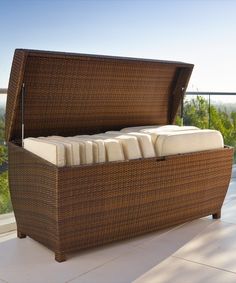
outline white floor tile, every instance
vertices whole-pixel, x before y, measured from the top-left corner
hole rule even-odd
[[[165,229],[160,231],[152,232],[135,237],[124,241],[130,244],[131,246],[136,247],[142,245],[158,238],[164,236],[169,232],[178,228],[180,226],[175,226],[177,227],[173,227]]]
[[[18,239],[14,237],[0,243],[0,278],[1,278],[12,283],[59,283],[64,282],[92,269],[132,249],[129,244],[123,242],[85,251],[72,255],[66,262],[58,263],[54,260],[54,254],[48,249],[29,238],[23,239]]]
[[[100,267],[69,282],[72,283],[122,283],[131,282],[135,279],[155,266],[162,260],[163,250],[160,254],[156,253],[150,253],[150,250],[138,248],[135,248],[134,250]]]
[[[232,200],[236,200],[236,179],[232,179],[229,185],[228,192],[227,192],[224,204],[226,204],[230,201]]]
[[[0,234],[0,243],[3,242],[7,241],[7,240],[16,238],[16,231],[12,231],[14,232],[3,233],[5,234]]]
[[[236,181],[232,181],[227,195],[226,200],[223,206],[222,211],[221,220],[227,222],[236,224]]]
[[[71,283],[94,283],[120,283],[131,282],[145,273],[176,252],[177,250],[190,241],[201,231],[213,223],[212,221],[205,219],[201,219],[185,224],[156,237],[154,237],[147,242],[143,242],[132,251],[123,255],[118,258],[107,263],[102,266],[69,282]]]
[[[15,218],[13,213],[8,213],[4,214],[0,214],[0,236],[3,233],[7,233],[11,231],[14,231],[16,228]]]
[[[221,213],[221,221],[228,222],[228,223],[232,223],[236,224],[236,199],[234,200],[232,200],[226,203],[223,207]]]
[[[155,283],[163,282],[178,283],[227,283],[236,282],[235,275],[231,272],[236,272],[236,179],[231,181],[222,212],[222,220],[213,220],[209,217],[202,218],[176,227],[145,235],[132,239],[69,255],[68,260],[62,264],[55,262],[53,252],[29,238],[20,240],[16,238],[16,232],[0,235],[0,283],[62,283],[66,282],[75,283],[83,282],[92,283],[129,283],[134,281],[138,283],[142,282]]]
[[[210,219],[204,218],[201,218],[184,224],[173,229],[163,234],[158,237],[154,238],[150,241],[150,244],[153,244],[155,242],[160,242],[161,239],[162,244],[166,243],[169,247],[173,247],[174,249],[178,249],[190,241],[195,237],[202,231],[215,222]],[[144,242],[143,245],[145,246],[149,244],[149,242]]]
[[[136,283],[236,283],[236,274],[231,273],[227,272],[217,269],[187,261],[171,257],[164,261],[160,264],[133,282]]]
[[[175,256],[196,262],[212,266],[218,268],[227,270],[232,272],[236,272],[236,225],[227,223],[221,221],[217,221],[211,225],[201,233],[197,237],[187,244],[181,249],[175,253]]]

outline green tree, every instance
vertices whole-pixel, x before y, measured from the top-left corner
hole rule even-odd
[[[8,185],[8,173],[6,172],[4,172],[0,174],[0,214],[5,213],[12,211],[12,205],[11,203],[9,190]]]
[[[2,144],[4,140],[4,126],[5,122],[3,118],[0,117],[0,144]]]
[[[196,99],[192,99],[189,101],[185,101],[184,106],[184,124],[187,125],[193,125],[195,126],[203,129],[208,128],[209,123],[208,114],[208,104],[206,100],[202,97],[198,95]]]
[[[198,95],[195,99],[185,101],[184,106],[184,125],[191,125],[196,126],[202,129],[210,128],[218,130],[221,132],[224,139],[224,143],[228,145],[232,146],[236,148],[236,112],[232,111],[231,113],[227,113],[227,109],[220,109],[212,105],[209,107],[208,101],[204,98]],[[210,109],[210,115],[208,114]],[[177,124],[179,121],[177,118]],[[235,155],[236,158],[236,152]]]
[[[7,162],[7,150],[6,146],[2,145],[0,145],[0,165],[1,165],[6,162]]]
[[[2,172],[4,173],[0,173],[0,214],[10,212],[12,209],[12,205],[10,200],[10,196],[8,184],[8,172]],[[3,117],[0,117],[0,166],[5,163],[7,162],[7,149],[5,145],[4,144],[4,128],[5,122]]]

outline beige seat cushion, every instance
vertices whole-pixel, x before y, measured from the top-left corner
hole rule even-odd
[[[220,132],[215,130],[200,130],[194,127],[164,126],[162,127],[149,128],[142,129],[138,132],[129,132],[125,134],[119,131],[110,131],[102,134],[92,135],[86,135],[71,137],[54,136],[34,138],[28,138],[24,140],[24,148],[52,163],[58,166],[86,164],[90,164],[98,162],[113,161],[120,161],[140,158],[145,157],[163,156],[186,153],[222,148],[224,145],[222,136]]]
[[[96,163],[102,163],[106,161],[106,154],[104,140],[96,138],[90,135],[82,135],[78,137],[80,137],[92,142],[93,146],[93,161]]]
[[[154,157],[155,157],[155,153],[151,138],[152,137],[148,134],[136,132],[130,132],[126,134],[125,135],[126,136],[130,137],[135,137],[135,144],[133,148],[132,149],[132,144],[130,143],[129,147],[127,146],[126,150],[129,151],[131,147],[131,151],[135,151],[133,153],[133,158],[128,158],[128,154],[127,156],[127,160],[128,159],[140,158],[141,156],[145,158]],[[122,140],[122,136],[125,136],[121,132],[117,131],[108,131],[107,134],[111,134],[118,137],[120,136]]]
[[[122,146],[119,142],[119,141],[106,134],[95,134],[97,135],[92,135],[92,138],[97,139],[102,139],[104,142],[106,154],[106,161],[121,161],[125,160],[124,154]]]
[[[140,132],[148,134],[150,134],[152,138],[153,143],[155,143],[156,138],[158,134],[163,132],[182,131],[194,130],[198,130],[200,129],[194,126],[184,126],[170,125],[166,125],[164,126],[145,126],[135,127],[125,128],[120,131],[123,132],[127,133],[132,132]]]
[[[141,130],[151,128],[157,128],[161,126],[156,125],[152,125],[150,126],[141,126],[127,127],[120,130],[120,132],[126,133],[133,132],[139,132]]]
[[[114,139],[105,139],[104,142],[106,150],[107,157],[107,161],[122,161],[126,158],[124,158],[124,154],[120,145],[118,141]]]
[[[156,140],[156,139],[160,134],[164,133],[173,132],[177,132],[190,131],[199,130],[199,128],[192,126],[181,126],[183,127],[176,126],[170,127],[172,126],[162,126],[164,127],[152,128],[153,129],[149,128],[140,130],[140,132],[147,133],[151,135],[153,144],[155,144]]]
[[[29,151],[40,157],[57,166],[62,167],[66,165],[65,148],[63,144],[59,142],[55,142],[44,140],[37,138],[28,138],[24,139],[24,148]]]
[[[207,150],[223,148],[224,144],[223,142],[223,138],[220,132],[215,130],[193,130],[191,131],[181,131],[160,133],[157,137],[155,144],[155,148],[157,156],[165,156],[186,153],[195,152]]]
[[[46,137],[41,137],[41,139],[46,139],[50,141],[54,141],[62,143],[65,147],[66,163],[66,165],[71,166],[76,165],[80,165],[80,148],[78,143],[74,141],[67,137],[57,136],[50,136]]]
[[[175,130],[180,128],[180,126],[176,125],[149,125],[147,126],[141,126],[129,127],[121,129],[120,131],[125,133],[132,132],[138,132],[142,130],[149,129],[156,129],[158,128],[160,130],[167,130],[165,131]]]
[[[141,152],[138,141],[136,137],[131,135],[127,135],[116,131],[108,131],[110,132],[106,132],[106,135],[119,141],[122,146],[125,158],[127,160],[137,159],[142,157]]]
[[[80,137],[81,136],[76,136],[74,137],[69,137],[70,139],[78,143],[80,147],[80,160],[81,164],[92,164],[93,162],[93,146],[92,142]]]
[[[155,157],[155,152],[151,137],[151,135],[144,133],[132,132],[128,134],[131,135],[135,136],[138,140],[141,151],[144,158],[148,158]]]

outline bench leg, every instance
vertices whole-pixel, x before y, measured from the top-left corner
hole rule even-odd
[[[58,262],[62,262],[66,261],[66,257],[65,253],[61,252],[55,252],[55,260]]]
[[[219,210],[219,211],[213,214],[212,215],[213,219],[220,219],[221,217],[221,210]]]
[[[26,234],[23,233],[18,230],[17,231],[17,237],[21,239],[24,238],[26,238]]]

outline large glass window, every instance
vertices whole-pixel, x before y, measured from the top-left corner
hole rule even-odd
[[[184,100],[183,119],[183,125],[193,125],[203,129],[214,129],[218,130],[222,133],[224,140],[225,145],[230,145],[236,149],[236,94],[231,93],[230,95],[227,93],[187,93]],[[234,162],[236,162],[236,151],[235,149],[234,158]],[[180,119],[177,119],[177,123],[180,123]]]

